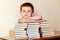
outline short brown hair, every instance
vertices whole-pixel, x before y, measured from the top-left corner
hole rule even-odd
[[[32,14],[34,12],[34,8],[32,4],[28,2],[24,3],[23,3],[20,8],[20,12],[22,9],[22,7],[27,6],[32,8]]]

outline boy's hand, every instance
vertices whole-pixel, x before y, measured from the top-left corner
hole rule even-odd
[[[19,18],[18,23],[30,22],[36,22],[36,20],[30,19],[20,19]]]

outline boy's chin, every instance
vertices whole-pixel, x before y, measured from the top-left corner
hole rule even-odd
[[[24,18],[28,18],[28,16],[24,16]]]

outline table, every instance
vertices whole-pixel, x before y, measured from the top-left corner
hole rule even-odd
[[[57,36],[45,37],[40,38],[30,39],[15,39],[15,37],[12,37],[0,38],[0,40],[60,40],[60,35],[55,35]]]
[[[47,37],[38,38],[32,39],[15,39],[18,40],[60,40],[60,34],[59,36],[55,36]]]

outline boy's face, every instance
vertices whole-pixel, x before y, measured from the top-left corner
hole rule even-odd
[[[21,14],[21,16],[25,18],[33,16],[32,15],[32,8],[27,6],[23,6],[25,7],[22,7]]]

